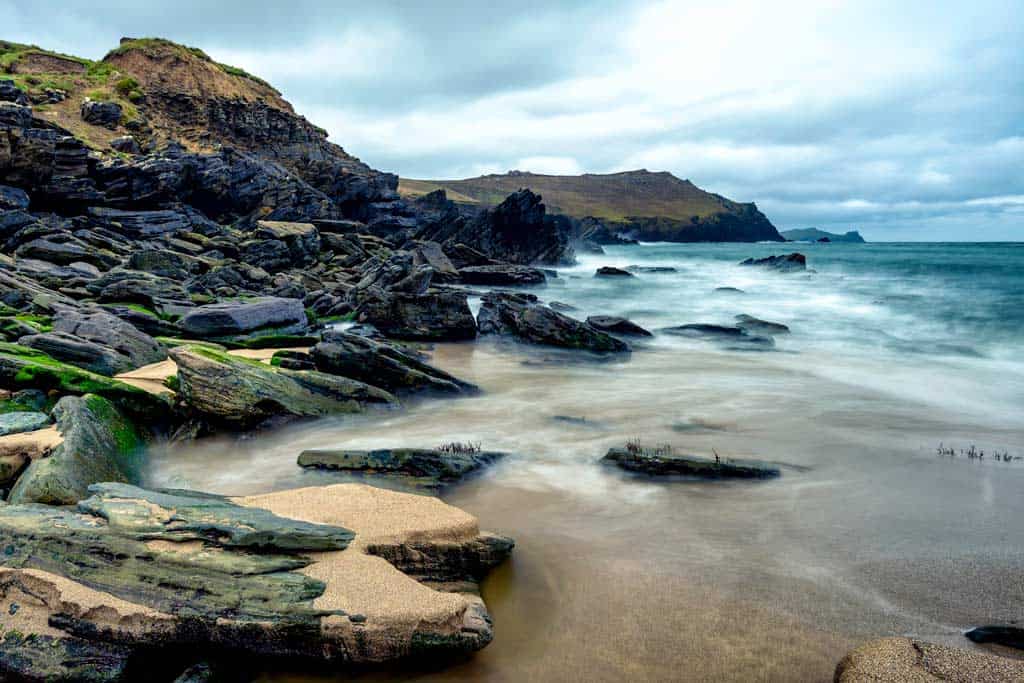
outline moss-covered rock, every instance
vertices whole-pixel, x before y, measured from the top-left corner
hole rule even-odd
[[[57,427],[64,439],[47,457],[35,459],[18,479],[9,497],[11,503],[34,502],[56,505],[72,504],[87,496],[89,486],[100,481],[136,481],[141,473],[144,442],[142,435],[128,419],[109,401],[99,396],[90,394],[82,397],[69,396],[60,400],[54,410]]]
[[[165,398],[151,394],[139,388],[61,362],[42,352],[20,345],[0,342],[0,388],[11,390],[36,389],[76,395],[95,394],[111,401],[135,417],[147,419],[151,422],[165,420],[170,412],[171,405]]]

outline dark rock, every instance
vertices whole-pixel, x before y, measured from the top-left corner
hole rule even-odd
[[[40,412],[30,412],[14,411],[0,414],[0,436],[3,436],[38,430],[50,425],[51,420],[47,414]]]
[[[504,286],[524,286],[544,284],[547,280],[544,272],[536,268],[516,265],[485,265],[461,268],[458,272],[464,284],[475,285]]]
[[[595,273],[595,277],[609,277],[630,278],[635,277],[632,273],[615,267],[605,266],[597,269]]]
[[[774,340],[770,337],[752,335],[739,327],[733,327],[709,324],[687,324],[668,328],[663,328],[661,332],[672,335],[718,342],[743,347],[774,347]]]
[[[735,316],[737,323],[737,327],[749,333],[759,335],[772,336],[782,334],[789,334],[790,328],[783,324],[763,320],[744,314]]]
[[[586,323],[599,330],[610,333],[623,335],[647,337],[653,336],[652,333],[638,325],[624,318],[615,316],[591,316],[586,319]]]
[[[153,310],[166,301],[177,301],[183,303],[189,302],[188,295],[178,281],[146,272],[115,268],[87,285],[87,289],[101,302],[112,303],[134,303]]]
[[[19,258],[36,259],[60,265],[66,265],[77,262],[90,263],[102,269],[110,268],[117,263],[117,258],[111,253],[95,249],[74,238],[62,242],[58,242],[51,239],[36,239],[22,245],[16,249],[15,253]]]
[[[429,241],[417,242],[412,252],[413,256],[413,266],[429,266],[434,270],[433,281],[443,283],[457,282],[460,278],[459,272],[438,243]]]
[[[113,231],[135,239],[149,237],[161,236],[166,234],[191,230],[193,226],[190,217],[184,211],[170,210],[129,211],[105,207],[89,207],[88,214],[96,223]]]
[[[124,680],[131,652],[128,647],[110,643],[101,644],[78,638],[61,638],[33,633],[25,634],[16,630],[10,630],[0,640],[0,678],[13,681],[38,682],[112,683]],[[8,591],[16,595],[24,594],[24,590],[15,579],[0,575],[0,599],[4,598]]]
[[[561,312],[575,311],[579,308],[570,304],[558,301],[550,301],[548,304],[551,309]]]
[[[178,325],[188,334],[200,338],[238,335],[271,329],[280,334],[288,334],[304,331],[308,325],[306,314],[301,300],[270,297],[256,298],[210,304],[197,307],[182,318]]]
[[[162,277],[182,281],[189,277],[193,262],[181,255],[165,249],[142,249],[132,253],[128,262],[128,267],[134,270],[146,272]]]
[[[103,311],[62,309],[55,316],[53,322],[53,332],[63,332],[108,347],[126,358],[131,369],[162,361],[167,357],[166,352],[155,339],[118,317]]]
[[[271,366],[289,370],[317,370],[316,366],[310,353],[302,351],[290,349],[285,349],[275,352],[271,360]],[[343,373],[333,373],[336,374],[345,374]]]
[[[138,367],[127,357],[106,346],[63,332],[51,332],[20,337],[18,344],[40,351],[59,361],[70,364],[88,371],[109,377]]]
[[[475,392],[478,388],[420,360],[393,345],[376,342],[361,336],[338,331],[330,331],[324,334],[324,341],[313,347],[310,352],[316,367],[320,371],[352,378],[397,394],[424,391],[458,394]]]
[[[806,258],[803,254],[797,253],[792,253],[787,255],[774,255],[762,258],[749,258],[740,263],[741,266],[753,266],[766,268],[782,272],[787,272],[802,271],[806,270]]]
[[[653,475],[679,475],[713,479],[726,478],[772,478],[780,476],[780,470],[769,463],[753,460],[729,459],[712,459],[689,455],[674,454],[668,449],[611,448],[601,461],[613,464],[623,469]]]
[[[15,86],[14,82],[8,79],[0,80],[0,101],[5,102],[11,102],[18,105],[24,106],[28,106],[30,102],[25,92]]]
[[[139,154],[141,150],[134,136],[129,135],[118,137],[110,141],[110,147],[116,151],[128,154]]]
[[[0,211],[11,211],[28,209],[30,203],[30,199],[27,193],[22,189],[4,185],[0,185]]]
[[[34,459],[16,483],[9,497],[9,503],[37,502],[52,505],[71,505],[87,496],[89,487],[98,482],[121,482],[136,481],[141,473],[144,442],[140,434],[112,403],[99,396],[88,394],[82,397],[66,396],[57,403],[54,412],[57,427],[64,439],[47,457]]]
[[[100,102],[87,99],[82,103],[80,112],[82,120],[91,124],[105,127],[114,130],[119,124],[122,117],[122,109],[120,105],[114,102]]]
[[[446,253],[453,264],[457,269],[461,269],[471,267],[493,265],[500,265],[492,259],[482,253],[471,247],[461,243],[446,245]]]
[[[312,371],[291,371],[236,357],[204,347],[195,346],[174,348],[169,353],[178,366],[179,397],[196,413],[233,428],[253,428],[272,418],[314,417],[332,414],[361,412],[369,405],[389,406],[397,402],[393,396],[385,391],[351,379]]]
[[[975,643],[993,643],[1016,649],[1024,650],[1024,628],[1012,626],[985,626],[972,629],[963,635]]]
[[[369,450],[305,450],[300,455],[297,462],[301,467],[322,469],[391,474],[425,479],[428,486],[438,486],[456,481],[504,456],[504,453],[474,450],[470,451],[452,451],[433,449],[396,448]]]
[[[726,287],[718,287],[713,290],[717,293],[728,294],[745,294],[744,290],[737,288],[724,286]]]
[[[11,102],[0,102],[0,126],[8,126],[12,128],[28,128],[32,122],[32,108]]]
[[[529,342],[599,352],[621,352],[629,350],[629,346],[624,342],[596,329],[589,325],[559,313],[540,303],[534,295],[493,292],[484,295],[477,322],[481,334],[507,334]]]
[[[316,261],[321,248],[320,233],[313,224],[281,221],[258,221],[253,236],[258,240],[284,245],[284,252],[279,261],[270,267],[256,259],[244,258],[246,262],[259,266],[272,273],[288,268],[306,266]],[[251,253],[251,249],[243,247],[243,254]]]
[[[397,339],[447,341],[456,341],[476,338],[477,327],[468,305],[467,296],[461,292],[432,290],[422,294],[387,292],[375,288],[365,296],[356,310],[356,321],[375,326],[385,336]]]
[[[678,272],[678,268],[667,266],[652,266],[630,265],[624,269],[630,272],[650,273],[654,274],[661,273],[674,273]]]

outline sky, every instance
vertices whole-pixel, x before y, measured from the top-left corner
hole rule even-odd
[[[832,0],[618,1],[597,0],[489,2],[338,2],[306,0],[275,2],[177,0],[173,3],[27,0],[0,0],[0,37],[98,59],[122,37],[157,35],[202,48],[216,60],[240,66],[272,82],[302,115],[329,130],[331,139],[374,167],[412,178],[460,178],[515,169],[552,174],[602,173],[643,168],[668,171],[736,201],[754,201],[779,229],[815,226],[838,231],[857,229],[872,240],[1024,240],[1024,7],[1021,0],[916,1]]]

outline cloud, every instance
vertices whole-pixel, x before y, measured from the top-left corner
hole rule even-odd
[[[640,167],[668,171],[737,200],[755,201],[779,227],[861,228],[873,239],[1024,239],[1024,218],[1017,198],[1024,196],[1024,26],[1012,0],[936,3],[828,0],[822,2],[734,0],[716,2],[623,0],[493,3],[383,1],[370,4],[302,0],[262,3],[179,1],[174,6],[94,0],[87,6],[49,0],[0,0],[5,37],[99,58],[122,35],[163,34],[268,78],[310,119],[327,128],[336,142],[374,166],[419,178],[462,177],[516,168],[549,173],[608,172]]]

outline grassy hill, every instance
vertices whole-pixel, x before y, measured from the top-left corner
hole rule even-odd
[[[507,195],[523,187],[542,195],[549,211],[577,217],[593,216],[613,222],[623,222],[632,217],[658,217],[679,220],[691,220],[694,216],[705,218],[716,214],[736,212],[741,204],[700,189],[688,180],[682,180],[669,173],[639,170],[610,174],[586,174],[578,176],[556,176],[513,171],[507,174],[485,176],[462,180],[424,180],[400,179],[399,191],[407,196],[415,197],[437,189],[445,189],[451,200],[488,206],[499,204]]]

